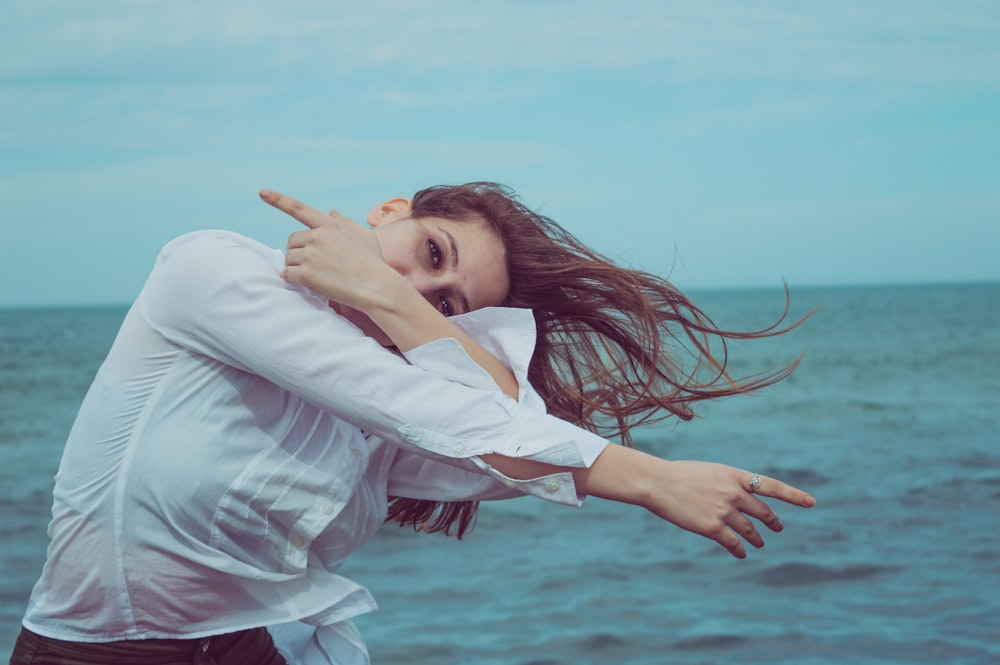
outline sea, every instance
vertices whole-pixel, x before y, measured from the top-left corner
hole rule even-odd
[[[781,534],[764,531],[766,546],[740,561],[712,542],[663,522],[639,508],[589,498],[577,509],[528,498],[484,504],[475,530],[461,541],[386,525],[342,570],[372,590],[381,609],[358,619],[375,664],[440,665],[699,664],[1000,663],[1000,283],[791,289],[792,316],[815,312],[801,327],[776,339],[731,344],[731,370],[748,374],[803,359],[792,377],[759,393],[708,403],[691,422],[668,422],[636,431],[636,446],[667,458],[711,460],[776,477],[813,493],[818,505],[806,510],[774,503],[786,527]],[[53,478],[74,414],[124,315],[125,307],[0,310],[0,658],[11,651],[25,603],[44,559]],[[722,328],[766,327],[785,305],[782,290],[700,291],[693,298]]]

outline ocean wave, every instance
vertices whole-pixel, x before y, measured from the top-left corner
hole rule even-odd
[[[826,566],[808,563],[786,563],[769,568],[751,576],[752,580],[759,584],[770,586],[790,586],[824,584],[839,582],[866,581],[889,573],[899,571],[899,567],[868,564],[841,566]]]

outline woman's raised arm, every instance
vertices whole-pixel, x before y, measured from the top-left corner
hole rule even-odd
[[[455,338],[475,362],[488,372],[503,392],[514,399],[518,396],[517,382],[508,368],[435,308],[397,272],[383,260],[375,234],[332,210],[329,215],[280,193],[265,190],[260,192],[261,199],[304,224],[309,230],[290,235],[283,278],[323,295],[339,305],[363,313],[403,352],[438,339]]]

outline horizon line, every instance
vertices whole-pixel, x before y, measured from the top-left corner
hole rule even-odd
[[[921,282],[915,281],[855,282],[803,284],[793,286],[784,281],[780,285],[772,286],[753,285],[741,286],[722,286],[688,287],[683,290],[688,293],[759,292],[783,292],[787,286],[789,292],[804,291],[891,288],[892,289],[945,287],[952,286],[972,287],[977,286],[1000,286],[1000,278],[992,279],[969,279],[941,280]],[[0,311],[35,310],[100,309],[117,309],[130,307],[134,301],[92,301],[88,302],[24,304],[10,303],[0,303]]]

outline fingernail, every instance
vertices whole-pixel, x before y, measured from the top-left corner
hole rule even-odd
[[[264,199],[269,198],[272,194],[273,193],[269,190],[264,189],[266,190],[260,190],[259,193],[260,197]]]

